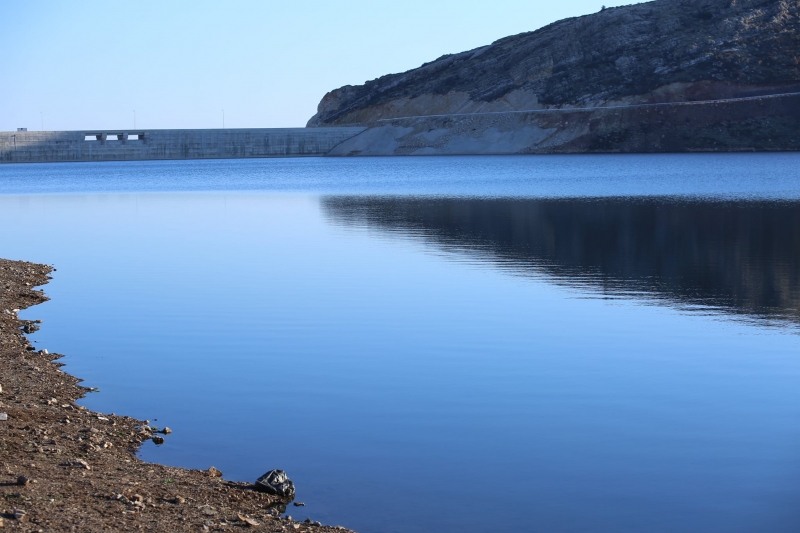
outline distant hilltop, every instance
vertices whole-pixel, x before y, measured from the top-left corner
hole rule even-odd
[[[421,116],[560,109],[590,108],[644,104],[704,101],[800,92],[800,34],[798,30],[799,0],[658,0],[646,3],[603,10],[595,14],[559,21],[536,31],[503,38],[485,47],[445,56],[404,73],[387,75],[358,86],[345,86],[327,93],[318,106],[318,112],[307,122],[309,127],[340,125],[374,125],[378,120]]]

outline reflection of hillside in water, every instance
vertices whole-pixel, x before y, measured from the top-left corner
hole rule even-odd
[[[372,226],[423,238],[450,250],[476,254],[520,273],[544,273],[569,284],[587,284],[612,294],[627,295],[637,293],[674,303],[709,306],[722,311],[797,321],[800,311],[800,203],[735,201],[596,199],[456,199],[326,197],[322,208],[335,222]]]

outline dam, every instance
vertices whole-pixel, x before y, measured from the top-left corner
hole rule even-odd
[[[0,162],[9,163],[294,157],[351,156],[470,155],[629,153],[737,152],[800,151],[800,92],[715,100],[592,107],[399,117],[379,120],[361,125],[296,128],[229,129],[97,130],[50,132],[0,132]]]
[[[324,127],[320,128],[205,129],[103,130],[67,131],[32,131],[0,132],[0,163],[65,162],[112,161],[187,159],[257,158],[276,157],[305,157],[324,156],[341,143],[363,132],[365,127]]]

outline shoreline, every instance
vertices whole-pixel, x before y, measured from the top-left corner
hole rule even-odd
[[[149,428],[149,422],[124,416],[91,411],[75,403],[93,390],[79,384],[82,380],[62,371],[61,354],[35,350],[25,337],[40,327],[38,322],[18,318],[19,311],[49,300],[44,291],[33,288],[47,284],[53,268],[45,265],[0,259],[0,359],[3,369],[0,381],[0,527],[10,531],[70,532],[75,531],[294,531],[334,532],[349,531],[340,526],[324,526],[309,519],[303,522],[280,517],[287,507],[305,519],[301,508],[293,509],[290,502],[254,489],[252,483],[228,481],[210,464],[208,470],[193,470],[144,462],[135,455],[146,440],[163,438],[168,445],[169,435],[166,429]]]

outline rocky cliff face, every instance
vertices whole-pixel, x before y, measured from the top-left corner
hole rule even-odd
[[[569,108],[705,100],[800,91],[800,0],[658,0],[638,5],[606,9],[593,15],[563,20],[536,31],[508,37],[478,49],[443,57],[408,72],[384,76],[359,86],[345,86],[326,94],[307,126],[369,124],[381,119],[428,115]]]

